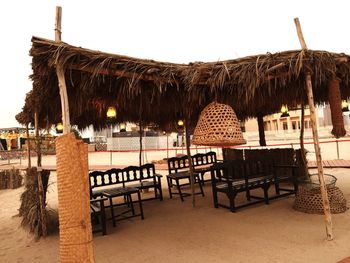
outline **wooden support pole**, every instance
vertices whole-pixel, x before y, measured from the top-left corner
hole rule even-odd
[[[61,29],[62,13],[62,8],[60,6],[56,6],[56,12],[55,29],[55,41],[57,42],[61,41]]]
[[[326,230],[327,240],[333,240],[333,233],[331,215],[329,202],[328,195],[324,179],[324,175],[322,161],[318,132],[316,122],[316,114],[313,95],[311,73],[308,71],[306,71],[305,81],[309,107],[310,109],[310,117],[313,136],[315,150],[317,163],[318,174],[320,185],[320,189],[322,197],[326,226]],[[299,39],[302,49],[307,49],[307,48],[302,32],[298,17],[294,19]]]
[[[31,168],[31,152],[30,145],[29,126],[27,122],[26,126],[27,142],[27,147],[28,163],[28,168]]]
[[[58,79],[60,95],[61,100],[62,116],[63,130],[63,134],[68,134],[70,131],[70,122],[69,107],[67,91],[66,83],[65,78],[65,72],[61,64],[58,62],[56,65],[56,72]],[[58,6],[56,8],[56,13],[55,34],[55,41],[57,42],[61,42],[61,28],[62,8]]]
[[[143,133],[142,122],[140,119],[139,124],[139,143],[140,147],[139,156],[139,166],[142,166],[142,156],[143,150],[142,143]]]
[[[65,70],[58,56],[56,67],[56,71],[60,93],[62,111],[63,135],[56,138],[57,181],[60,234],[60,262],[94,262],[94,255],[92,241],[92,234],[90,212],[90,199],[88,177],[88,152],[87,145],[80,140],[75,139],[74,135],[70,131],[70,119],[68,97],[65,76]],[[61,43],[61,23],[62,11],[61,7],[56,7],[55,39],[57,43]]]
[[[37,158],[37,176],[38,188],[39,204],[40,208],[41,226],[42,236],[46,236],[47,234],[47,222],[45,205],[44,196],[45,195],[43,187],[42,178],[42,172],[41,174],[42,169],[41,164],[41,142],[39,132],[39,115],[37,111],[36,111],[34,115],[35,127],[35,135],[36,139],[35,140],[36,144]]]
[[[304,102],[302,102],[301,107],[301,116],[300,138],[300,143],[301,157],[302,165],[304,169],[303,172],[303,176],[308,177],[308,168],[306,156],[306,152],[304,143],[304,139],[305,121],[305,109]]]
[[[262,115],[258,115],[257,118],[259,134],[259,142],[260,146],[266,146],[266,141],[265,137],[264,124],[263,117]]]
[[[193,165],[191,157],[190,146],[190,136],[188,124],[189,122],[190,121],[186,120],[184,122],[184,127],[185,131],[186,147],[188,159],[189,164],[190,180],[191,190],[192,200],[192,204],[194,208],[195,206],[195,198],[194,179],[194,172]]]

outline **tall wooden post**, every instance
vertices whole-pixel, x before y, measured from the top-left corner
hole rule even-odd
[[[260,146],[266,146],[266,141],[265,137],[264,124],[263,117],[262,115],[258,115],[257,118],[259,134],[259,142]]]
[[[186,143],[186,147],[188,159],[189,164],[190,180],[191,190],[192,200],[192,204],[194,208],[195,206],[195,198],[194,179],[194,170],[192,161],[191,157],[190,146],[190,138],[189,127],[188,125],[189,121],[185,119],[184,128],[185,131],[184,131]]]
[[[30,145],[29,126],[27,122],[26,126],[27,142],[27,147],[28,163],[28,168],[31,168],[31,152]]]
[[[142,166],[142,156],[143,150],[142,143],[143,133],[142,122],[140,119],[139,124],[139,143],[140,147],[139,156],[139,166]]]
[[[306,152],[304,144],[304,139],[305,121],[305,109],[304,102],[302,102],[301,107],[301,114],[300,138],[299,136],[300,142],[301,158],[303,169],[302,171],[304,176],[307,177],[308,175],[308,168],[306,156]]]
[[[88,152],[87,145],[80,140],[76,140],[73,134],[70,133],[70,125],[69,108],[67,90],[65,78],[65,71],[58,58],[56,66],[61,102],[62,112],[63,132],[64,134],[56,139],[57,179],[59,220],[60,230],[60,262],[94,262],[94,257],[92,241],[92,234],[90,212],[90,200],[88,170]],[[61,42],[61,23],[62,11],[61,7],[56,7],[56,17],[55,40]]]
[[[310,111],[310,117],[313,136],[315,150],[317,163],[318,174],[320,185],[320,189],[322,197],[326,226],[326,230],[327,240],[332,240],[333,238],[332,222],[329,202],[328,195],[324,179],[324,175],[322,161],[318,132],[316,122],[316,115],[314,102],[313,95],[311,74],[310,71],[306,71],[305,74],[306,88],[308,100]],[[302,49],[306,50],[307,48],[302,32],[298,17],[294,19],[296,26],[297,32]]]
[[[41,170],[42,172],[41,155],[41,143],[39,133],[39,118],[37,110],[34,115],[35,127],[35,135],[36,139],[35,140],[36,144],[37,158],[37,171],[38,191],[39,199],[40,211],[42,236],[46,236],[47,234],[47,222],[45,205],[43,184],[42,181],[42,175]]]
[[[56,73],[58,78],[59,88],[61,100],[62,116],[63,130],[63,134],[68,134],[70,131],[70,123],[69,108],[67,91],[65,79],[64,70],[61,64],[59,63],[57,64],[56,65]],[[55,34],[55,41],[57,42],[61,42],[61,28],[62,8],[58,6],[56,8],[56,13]]]

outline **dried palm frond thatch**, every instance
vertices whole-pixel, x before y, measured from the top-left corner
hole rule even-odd
[[[200,62],[184,64],[167,63],[99,52],[41,38],[33,37],[31,50],[33,73],[31,77],[33,81],[33,89],[28,95],[23,111],[27,113],[36,109],[40,113],[41,125],[58,123],[61,118],[61,108],[57,78],[55,68],[58,64],[64,68],[69,102],[71,123],[83,128],[92,124],[97,130],[106,126],[106,109],[112,105],[118,109],[117,122],[129,121],[139,123],[141,108],[143,123],[155,123],[164,127],[182,117],[190,118],[195,123],[202,109],[212,101],[227,104],[234,108],[238,118],[242,120],[251,117],[262,116],[278,112],[282,104],[287,104],[290,108],[307,101],[305,89],[305,72],[311,72],[312,76],[315,102],[320,104],[328,101],[328,82],[336,76],[341,82],[340,88],[341,98],[348,98],[350,94],[350,56],[343,54],[310,50],[295,50],[247,57],[238,59],[206,63]]]
[[[49,227],[47,226],[43,226],[42,224],[40,212],[39,193],[38,187],[37,172],[37,167],[28,168],[26,172],[25,189],[21,196],[21,204],[19,210],[19,214],[22,218],[21,225],[29,230],[29,232],[33,233],[36,238],[40,238],[43,234],[43,227]],[[50,171],[44,169],[41,173],[43,185],[43,194],[45,205],[46,203],[46,194],[48,186]],[[49,212],[46,210],[47,216]]]

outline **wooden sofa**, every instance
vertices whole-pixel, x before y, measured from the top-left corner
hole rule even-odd
[[[174,157],[168,159],[168,171],[167,180],[170,199],[174,194],[179,195],[182,201],[184,201],[184,197],[191,195],[188,193],[183,191],[183,187],[190,185],[190,179],[189,168],[188,156]],[[213,164],[217,161],[215,152],[210,152],[206,153],[199,153],[192,156],[191,157],[192,162],[194,170],[194,183],[199,185],[200,192],[194,193],[204,196],[203,186],[204,182],[204,174],[209,171],[210,172],[209,166]],[[176,191],[173,189],[176,188]]]
[[[133,217],[139,216],[144,219],[143,207],[142,206],[142,201],[153,199],[163,200],[161,181],[161,175],[155,173],[155,169],[154,164],[147,164],[140,166],[131,166],[121,169],[110,169],[106,171],[94,171],[89,173],[90,193],[91,198],[106,197],[109,201],[109,206],[111,213],[111,218],[114,226],[116,226],[116,221]],[[154,197],[145,199],[141,198],[140,190],[149,189],[154,188]],[[135,202],[139,203],[139,212],[137,213],[134,206]],[[123,211],[116,213],[115,208],[118,207],[124,207]],[[137,195],[137,202],[133,200],[133,196]]]
[[[134,187],[140,190],[149,189],[154,189],[154,197],[152,198],[143,199],[143,201],[155,199],[163,200],[162,188],[161,183],[161,177],[163,176],[156,173],[154,164],[145,164],[141,166],[129,166],[125,168],[121,169],[112,169],[105,171],[94,171],[89,173],[90,181],[90,186],[91,196],[97,196],[101,194],[105,189],[113,187],[117,188],[124,187]]]
[[[214,207],[224,207],[230,209],[233,213],[237,209],[263,202],[268,205],[270,200],[291,194],[296,194],[297,186],[294,170],[296,166],[290,165],[276,165],[270,160],[251,160],[240,160],[226,161],[222,163],[218,163],[213,166],[211,170],[213,198]],[[295,189],[286,189],[280,187],[280,183],[286,180],[292,180]],[[241,192],[245,193],[246,201],[237,205],[235,201],[236,196]],[[279,169],[291,169],[291,176],[281,177],[279,175]],[[218,194],[224,194],[228,199],[229,205],[219,201]],[[273,196],[269,196],[269,188],[273,185],[275,186],[276,192]],[[285,191],[285,193],[281,194],[281,190]],[[253,189],[255,194],[252,194]],[[259,189],[261,190],[259,195]]]

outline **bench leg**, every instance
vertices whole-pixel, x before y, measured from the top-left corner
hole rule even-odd
[[[180,184],[178,179],[176,179],[176,184],[178,192],[180,196],[182,203],[184,200],[183,195],[181,189]]]
[[[106,223],[105,208],[103,199],[100,203],[101,211],[101,218],[102,230],[102,234],[105,235],[107,234],[106,227]]]
[[[172,199],[172,195],[171,186],[172,186],[171,181],[172,179],[168,177],[167,176],[167,180],[169,195],[170,199]]]
[[[156,200],[158,197],[158,189],[156,185],[154,185],[154,196]]]
[[[159,198],[161,202],[163,199],[163,195],[161,186],[159,183]]]
[[[200,177],[198,176],[199,177],[195,177],[197,178],[201,193],[204,198],[204,193],[202,183],[205,181],[201,181]]]
[[[201,180],[200,184],[201,183],[203,187],[205,183],[204,176],[205,173],[201,173],[200,176]]]
[[[213,186],[213,192],[212,190],[213,194],[213,199],[214,207],[216,208],[220,207],[218,205],[218,195],[217,197],[218,194],[216,190],[215,191]]]
[[[264,198],[265,204],[269,204],[268,190],[270,185],[269,184],[265,184],[263,188],[264,192]]]
[[[232,193],[234,194],[229,194],[227,195],[229,199],[230,207],[230,211],[232,212],[236,212],[235,204],[234,200],[236,196],[236,193]]]
[[[298,184],[295,179],[294,181],[293,179],[294,191],[295,196],[297,196],[298,188]]]
[[[113,202],[111,196],[109,199],[111,211],[111,215],[112,219],[113,227],[117,226],[116,225],[114,211]]]
[[[280,195],[279,181],[278,183],[277,179],[278,180],[277,178],[275,181],[275,189],[276,195]]]
[[[251,201],[251,198],[250,191],[248,188],[246,191],[246,197],[247,201]]]
[[[143,210],[141,196],[140,191],[137,192],[138,196],[138,199],[140,210],[141,219],[143,220],[144,219],[144,215]]]
[[[135,215],[135,211],[133,203],[131,194],[128,194],[127,196],[128,204],[130,204],[131,211],[133,216]],[[139,198],[140,200],[140,189],[138,192]]]

